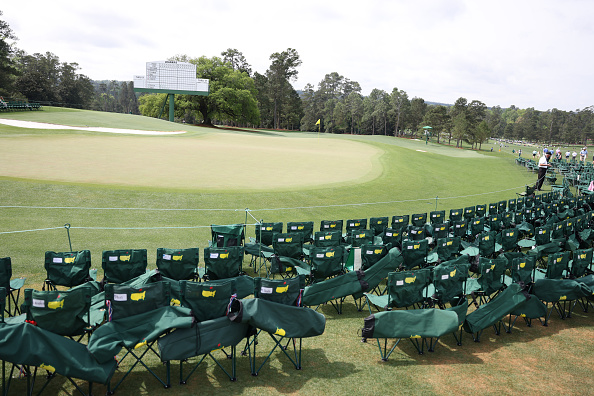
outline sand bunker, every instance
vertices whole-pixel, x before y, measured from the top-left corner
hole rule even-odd
[[[78,127],[37,122],[6,119],[0,119],[0,124],[17,127],[33,129],[67,130],[74,130],[98,132],[108,133],[123,134],[146,135],[174,135],[187,133],[184,131],[176,131],[172,132],[160,131],[149,131],[143,130],[125,129],[101,127],[76,126]]]

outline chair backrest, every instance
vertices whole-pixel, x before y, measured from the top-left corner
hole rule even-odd
[[[403,240],[402,245],[402,250],[403,262],[402,264],[405,269],[411,269],[417,266],[421,267],[425,266],[427,261],[428,249],[428,240],[426,239],[417,241],[411,240]]]
[[[453,236],[464,237],[467,235],[468,228],[467,227],[467,223],[464,219],[459,221],[454,221],[452,224],[452,232]]]
[[[427,222],[427,213],[419,213],[417,214],[413,214],[411,218],[411,223],[413,226],[420,227],[424,226]]]
[[[438,210],[434,211],[429,212],[429,218],[430,224],[441,223],[442,223],[446,220],[445,217],[445,210]]]
[[[478,217],[485,217],[487,214],[487,208],[486,204],[480,204],[475,206],[475,215]]]
[[[387,306],[401,308],[424,302],[427,298],[427,287],[431,282],[431,270],[428,268],[414,270],[393,272],[388,273],[387,290],[389,305]]]
[[[183,280],[193,278],[197,276],[197,269],[199,261],[199,248],[171,249],[173,248],[158,248],[156,256],[156,265],[159,271],[166,277],[176,280]]]
[[[85,330],[89,328],[91,299],[93,292],[92,287],[83,285],[76,288],[64,291],[38,291],[31,289],[25,289],[24,296],[24,302],[22,306],[23,311],[26,315],[27,320],[34,321],[38,327],[56,334],[67,336],[72,336],[84,334]]]
[[[551,232],[551,239],[556,239],[563,238],[565,235],[565,221],[561,221],[554,224],[553,224]]]
[[[6,296],[7,292],[5,288],[4,287],[0,287],[0,323],[4,323],[5,322],[4,317],[6,306]]]
[[[478,235],[478,245],[481,256],[485,257],[489,257],[495,253],[496,233],[494,230],[489,232],[484,232]]]
[[[476,207],[474,206],[464,207],[464,219],[466,219],[468,221],[472,219],[476,216]],[[451,215],[450,218],[451,220]]]
[[[105,284],[105,298],[107,310],[107,320],[110,321],[129,317],[147,312],[170,305],[171,294],[169,282],[160,282],[149,283],[136,288],[129,285],[113,284]]]
[[[455,221],[459,221],[463,219],[465,215],[465,211],[463,209],[459,208],[460,209],[451,209],[449,212],[449,218],[450,222]],[[474,207],[473,210],[474,212]]]
[[[565,220],[564,221],[564,230],[565,236],[569,236],[574,233],[575,229],[575,222],[574,218],[570,218]]]
[[[288,257],[292,258],[299,259],[303,256],[303,234],[298,232],[291,232],[287,233],[280,233],[274,234],[273,239],[273,244],[272,244],[274,253],[279,256]]]
[[[309,260],[311,267],[311,274],[314,281],[319,281],[344,272],[344,247],[315,247],[315,246],[310,249]]]
[[[482,290],[489,295],[504,287],[504,278],[508,263],[507,259],[503,257],[494,259],[490,259],[481,257],[479,259],[479,268],[480,276],[478,280]]]
[[[477,235],[481,233],[485,230],[485,225],[486,221],[485,217],[475,217],[470,221],[470,225],[471,235]]]
[[[341,232],[342,234],[343,226],[343,220],[322,220],[320,226],[320,231],[333,231],[337,230]]]
[[[211,280],[223,279],[235,277],[240,275],[242,271],[242,265],[244,250],[243,246],[229,246],[231,247],[222,248],[208,247],[204,249],[205,275]]]
[[[10,257],[0,258],[0,287],[5,289],[5,298],[6,293],[10,293],[11,288],[10,287],[10,281],[12,277],[12,266]]]
[[[400,229],[387,228],[381,236],[383,244],[386,245],[390,244],[394,247],[400,247],[402,242],[402,230]]]
[[[507,201],[503,200],[498,202],[498,211],[499,213],[503,213],[507,211]]]
[[[330,231],[321,231],[315,232],[313,244],[320,247],[337,246],[341,245],[342,239],[342,232],[337,229]]]
[[[536,227],[534,233],[534,237],[536,245],[543,245],[549,243],[551,240],[552,230],[550,226],[543,226],[539,227]]]
[[[501,220],[501,215],[495,213],[490,215],[489,216],[488,221],[490,230],[493,231],[499,231],[502,229],[503,225],[502,218]]]
[[[212,245],[218,247],[241,246],[243,245],[245,236],[244,231],[244,224],[233,224],[231,225],[211,225]]]
[[[374,233],[372,230],[362,229],[355,229],[350,231],[347,238],[347,243],[350,243],[354,247],[358,247],[369,244],[373,243],[374,239]]]
[[[420,240],[425,238],[426,236],[426,230],[424,226],[420,226],[410,225],[407,231],[408,235],[408,239],[415,240]]]
[[[494,215],[494,214],[498,213],[498,203],[489,203],[488,206],[488,214],[490,215]]]
[[[214,319],[225,316],[228,312],[230,301],[235,297],[236,289],[235,279],[226,279],[222,281],[210,282],[194,282],[180,281],[181,291],[181,305],[191,309],[196,320],[198,322]]]
[[[351,219],[347,220],[346,225],[346,233],[349,234],[352,230],[356,230],[367,229],[367,219]]]
[[[103,251],[102,256],[102,266],[106,281],[112,283],[122,283],[130,280],[145,273],[147,266],[147,253],[146,249],[121,249],[119,250],[113,250]]]
[[[511,251],[516,249],[519,235],[519,232],[514,228],[510,228],[508,229],[503,229],[501,232],[501,240],[502,250],[506,252]]]
[[[506,228],[508,228],[512,226],[514,216],[513,212],[506,211],[506,212],[500,214],[501,218],[502,216],[503,226]]]
[[[388,226],[388,217],[371,217],[369,220],[369,229],[374,231],[374,235],[380,235]]]
[[[397,216],[392,216],[391,227],[393,229],[401,229],[407,227],[409,224],[409,215],[395,215]]]
[[[388,248],[384,245],[380,245],[370,244],[362,247],[361,252],[361,268],[364,270],[368,269],[388,254]]]
[[[556,253],[548,255],[547,268],[545,276],[548,279],[559,279],[564,277],[568,268],[569,260],[571,252],[569,251],[564,251]]]
[[[517,206],[516,203],[516,199],[509,199],[508,201],[508,205],[509,211],[515,211]]]
[[[52,284],[69,287],[73,287],[81,284],[89,280],[89,271],[91,267],[91,252],[87,250],[72,252],[61,252],[45,251],[45,269],[47,274],[47,278]]]
[[[258,242],[271,247],[274,233],[281,233],[283,229],[283,222],[270,222],[266,223],[256,224],[255,228],[256,242]]]
[[[435,297],[439,300],[445,303],[451,301],[456,297],[465,294],[465,287],[468,276],[468,272],[470,265],[465,263],[459,264],[445,262],[433,268],[433,283],[435,287]]]
[[[520,257],[513,258],[511,268],[511,275],[513,282],[521,282],[527,284],[534,282],[536,265],[536,257],[531,255],[525,255],[525,254]]]
[[[437,239],[436,249],[439,259],[443,261],[447,261],[460,252],[461,242],[461,237],[446,237]]]
[[[303,236],[303,242],[311,242],[313,237],[313,231],[314,225],[313,221],[307,221],[303,222],[287,222],[287,233],[301,233]]]
[[[449,234],[449,225],[448,221],[443,223],[438,223],[432,224],[432,237],[435,239],[442,238],[446,238]]]
[[[303,275],[299,275],[299,276],[287,279],[275,280],[258,277],[254,278],[254,297],[271,301],[285,305],[300,306],[302,305],[301,297],[305,287],[305,279]]]
[[[588,249],[578,249],[573,252],[573,259],[571,263],[570,270],[571,275],[576,278],[584,276],[588,270],[590,270],[592,266],[593,253],[594,249],[590,248]]]

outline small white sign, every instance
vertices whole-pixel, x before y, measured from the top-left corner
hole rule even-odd
[[[443,275],[441,277],[442,280],[446,280],[449,279],[449,275],[447,274]]]
[[[123,293],[124,294],[114,294],[114,301],[127,301],[127,294]]]
[[[163,260],[167,260],[167,261],[171,260],[171,258],[172,256],[168,254],[163,254]]]
[[[63,259],[60,257],[54,257],[53,259],[53,263],[63,263]]]
[[[111,262],[119,261],[117,260],[119,259],[118,256],[109,256],[108,260]]]
[[[45,308],[45,301],[43,300],[37,299],[33,299],[32,301],[32,305],[35,307],[40,308]]]
[[[273,288],[265,287],[261,287],[261,293],[264,294],[272,294],[273,292]]]
[[[397,280],[396,283],[397,286],[401,286],[404,285],[404,281],[402,280]]]

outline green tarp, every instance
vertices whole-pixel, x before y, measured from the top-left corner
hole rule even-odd
[[[532,291],[540,300],[547,302],[568,301],[575,300],[582,297],[593,296],[593,290],[586,283],[568,279],[542,279],[535,282]]]

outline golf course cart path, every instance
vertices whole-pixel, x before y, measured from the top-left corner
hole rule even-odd
[[[29,121],[6,119],[0,119],[0,124],[16,127],[35,129],[67,130],[76,130],[108,133],[123,134],[146,135],[174,135],[187,133],[184,131],[174,131],[170,132],[162,131],[152,131],[128,129],[110,128],[102,127],[72,126],[61,125]]]

